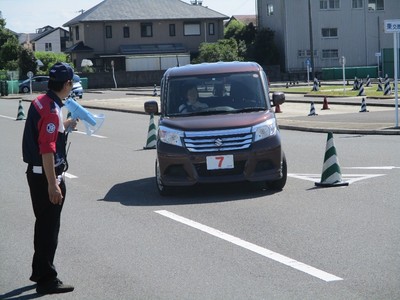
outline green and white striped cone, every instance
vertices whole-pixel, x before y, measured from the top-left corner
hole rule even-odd
[[[22,100],[19,100],[19,103],[17,116],[16,120],[24,120],[26,119],[25,116],[24,110],[22,104]]]
[[[156,147],[156,126],[154,122],[154,114],[151,114],[150,116],[150,120],[147,139],[146,146],[143,148],[146,149],[155,149]]]
[[[367,109],[365,98],[362,98],[362,100],[361,107],[359,112],[369,112]]]
[[[319,114],[317,114],[315,109],[314,102],[311,102],[310,110],[310,114],[309,112],[308,116],[316,116]]]
[[[325,153],[324,160],[323,168],[321,178],[321,182],[315,184],[316,186],[323,187],[346,186],[350,183],[342,181],[341,172],[335,147],[334,145],[333,134],[334,133],[330,132],[328,134]]]

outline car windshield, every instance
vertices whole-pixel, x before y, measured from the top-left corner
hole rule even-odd
[[[165,105],[165,114],[168,116],[181,116],[214,114],[235,113],[264,110],[268,108],[267,97],[263,89],[262,82],[259,73],[252,72],[244,73],[213,74],[207,75],[170,78],[167,89],[168,93]]]

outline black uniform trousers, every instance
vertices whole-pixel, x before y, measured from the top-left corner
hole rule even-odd
[[[32,264],[32,273],[31,280],[37,282],[44,282],[57,277],[57,272],[53,263],[57,247],[61,213],[66,194],[66,188],[63,179],[59,185],[63,196],[63,201],[62,205],[55,205],[49,201],[48,184],[45,174],[35,174],[29,166],[26,173],[30,191],[34,214],[36,218],[34,232],[34,252]]]

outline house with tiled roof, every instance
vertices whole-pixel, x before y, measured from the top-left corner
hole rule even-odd
[[[18,34],[18,38],[20,43],[23,47],[27,48],[33,51],[42,51],[58,53],[63,53],[66,49],[66,44],[69,39],[69,32],[61,27],[54,28],[48,25],[47,26],[40,28],[34,33],[22,33]]]
[[[71,60],[79,72],[83,59],[90,59],[97,70],[110,70],[111,66],[118,70],[128,71],[165,69],[180,62],[181,58],[187,64],[191,56],[197,55],[200,44],[204,42],[215,42],[222,38],[224,33],[224,26],[223,21],[230,18],[229,17],[199,4],[191,4],[178,0],[105,0],[62,25],[70,28],[70,45],[66,52],[71,55]]]

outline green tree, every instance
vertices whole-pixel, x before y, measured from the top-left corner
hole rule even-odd
[[[0,18],[0,69],[11,70],[16,70],[18,66],[18,59],[19,51],[21,50],[21,46],[19,44],[18,40],[15,35],[6,28],[5,29],[6,23],[4,19]]]
[[[243,36],[243,33],[245,30],[246,25],[243,23],[235,19],[234,19],[230,21],[228,25],[224,30],[224,38],[227,39],[233,38],[237,41],[241,40]]]
[[[41,51],[37,51],[39,52],[35,52],[35,58],[39,60],[43,63],[43,66],[39,68],[38,74],[47,75],[52,65],[56,63],[57,62],[68,62],[68,57],[66,54],[62,53],[57,53]]]
[[[257,30],[253,23],[246,25],[244,23],[237,20],[232,20],[226,28],[225,27],[224,38],[227,39],[232,38],[236,40],[239,48],[239,56],[244,60],[255,60],[253,50],[255,46],[254,45],[256,38],[257,34]]]
[[[262,29],[257,32],[254,43],[249,50],[249,55],[253,57],[255,61],[262,65],[276,65],[280,63],[280,57],[278,49],[275,44],[274,39],[274,32],[269,29]]]
[[[243,59],[239,55],[239,48],[238,44],[235,39],[231,38],[232,39],[222,39],[215,43],[202,43],[199,48],[199,56],[194,61],[194,63],[208,62],[229,61],[239,61]]]
[[[19,58],[18,62],[19,68],[19,78],[22,79],[26,79],[27,77],[27,73],[31,70],[34,74],[38,73],[36,72],[37,68],[37,64],[32,51],[28,49],[22,48],[19,54]]]

